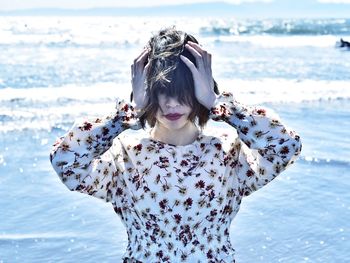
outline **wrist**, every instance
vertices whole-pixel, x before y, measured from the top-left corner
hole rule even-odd
[[[140,117],[144,112],[144,108],[139,106],[136,104],[134,104],[134,109],[137,117]]]
[[[218,96],[214,93],[212,94],[207,97],[208,99],[204,106],[208,109],[210,110],[211,108],[215,106],[217,99]]]

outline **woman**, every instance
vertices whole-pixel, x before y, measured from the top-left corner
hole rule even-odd
[[[122,262],[235,262],[233,249],[230,242],[229,231],[231,222],[239,210],[241,199],[267,184],[296,160],[301,150],[300,138],[296,133],[284,126],[271,110],[258,107],[247,107],[235,100],[230,92],[219,93],[216,82],[212,78],[211,55],[200,46],[194,37],[173,28],[169,28],[160,31],[151,38],[147,46],[131,66],[132,86],[131,103],[119,99],[115,112],[109,116],[74,125],[68,133],[57,141],[51,154],[51,162],[62,181],[70,190],[92,195],[112,204],[127,230],[129,243]],[[210,136],[203,134],[203,128],[209,119],[226,122],[233,128],[227,128],[227,133]],[[129,129],[125,136],[120,133]]]

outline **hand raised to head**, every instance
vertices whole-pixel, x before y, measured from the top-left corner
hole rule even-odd
[[[145,65],[146,60],[149,53],[149,51],[146,47],[137,58],[135,58],[133,63],[131,66],[131,77],[133,96],[135,104],[136,109],[139,110],[143,108],[146,104],[147,101],[146,88],[145,82],[146,78],[146,74],[149,66],[149,62]]]
[[[189,51],[195,57],[196,61],[197,67],[186,57],[180,54],[180,57],[190,70],[191,70],[194,82],[195,94],[198,101],[208,109],[212,107],[215,101],[216,97],[214,90],[214,81],[212,76],[211,61],[211,57],[212,55],[205,50],[199,45],[189,40],[185,46]]]

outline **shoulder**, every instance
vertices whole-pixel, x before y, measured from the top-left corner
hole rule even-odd
[[[122,133],[117,136],[115,140],[117,140],[121,145],[124,149],[128,150],[128,149],[137,147],[139,144],[143,144],[148,135],[148,130],[138,129],[140,130],[127,129],[129,130],[126,130]]]
[[[214,146],[220,150],[221,149],[227,152],[238,143],[239,145],[239,138],[236,131],[232,129],[222,128],[218,128],[214,127],[216,128],[208,128],[204,130],[204,134],[203,143]]]

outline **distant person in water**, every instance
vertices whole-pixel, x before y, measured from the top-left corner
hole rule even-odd
[[[350,42],[346,41],[344,41],[341,37],[340,42],[340,46],[341,48],[345,47],[350,48]]]
[[[188,262],[193,263],[235,263],[235,251],[230,240],[230,225],[239,210],[242,199],[269,183],[296,160],[301,151],[301,143],[299,135],[283,123],[272,110],[259,106],[249,107],[237,101],[233,93],[226,91],[219,92],[218,86],[212,75],[211,62],[213,57],[192,35],[168,27],[152,36],[144,50],[135,58],[131,66],[132,95],[130,101],[118,99],[115,110],[109,115],[78,122],[62,137],[58,139],[51,153],[51,162],[63,183],[71,190],[87,194],[111,203],[126,228],[128,236],[127,250],[122,257],[122,263]],[[226,122],[227,126],[222,132],[217,131],[215,136],[203,134],[202,130],[209,119]],[[149,126],[145,132],[136,130],[145,129],[145,123]]]

